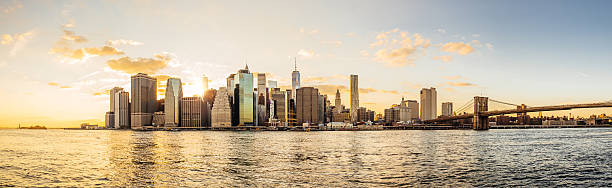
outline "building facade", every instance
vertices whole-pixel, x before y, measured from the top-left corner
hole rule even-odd
[[[358,117],[359,99],[359,94],[358,79],[358,75],[350,75],[350,97],[351,103],[350,110],[351,122],[354,123],[358,121]]]
[[[181,115],[181,119],[180,117],[182,127],[203,127],[205,118],[206,111],[206,107],[201,97],[183,97],[181,101],[180,109]]]
[[[444,116],[449,117],[453,115],[453,103],[451,102],[445,102],[443,103],[442,104],[442,114],[440,115]]]
[[[130,127],[130,116],[129,109],[130,111],[129,97],[129,93],[124,91],[119,91],[114,94],[114,124],[114,128],[119,129],[129,129]]]
[[[292,85],[291,99],[295,99],[296,95],[296,90],[300,88],[300,73],[297,69],[297,64],[295,59],[295,64],[294,71],[292,73]]]
[[[420,93],[421,107],[420,113],[421,115],[421,120],[428,120],[433,119],[437,117],[437,94],[436,89],[432,87],[433,88],[426,89],[428,88],[423,88]]]
[[[255,121],[254,120],[254,95],[253,78],[253,74],[250,73],[247,65],[244,69],[239,70],[238,75],[239,81],[237,85],[238,89],[237,99],[238,111],[238,122],[237,122],[239,126],[249,125],[253,125]]]
[[[319,94],[318,89],[311,87],[303,87],[296,90],[297,91],[296,96],[296,111],[297,121],[298,125],[302,125],[304,123],[317,124],[322,123],[320,119],[320,105]]]
[[[143,73],[138,73],[138,74],[131,76],[131,89],[130,98],[131,102],[130,107],[130,124],[132,129],[141,129],[145,126],[152,125],[152,120],[153,114],[157,107],[157,80]]]
[[[182,83],[180,79],[176,78],[169,78],[167,81],[167,86],[165,94],[164,108],[165,120],[164,126],[169,127],[176,127],[180,125],[181,109],[180,104],[181,106],[181,101],[183,97],[182,87]]]
[[[230,97],[228,93],[227,88],[223,87],[222,87],[217,91],[212,108],[211,115],[211,127],[215,128],[216,127],[230,127],[232,122],[230,102]]]

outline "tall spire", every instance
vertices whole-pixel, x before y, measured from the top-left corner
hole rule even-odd
[[[294,57],[294,71],[297,71],[297,57]]]

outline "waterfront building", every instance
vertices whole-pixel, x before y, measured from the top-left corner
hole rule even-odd
[[[217,90],[213,89],[208,89],[206,92],[205,96],[203,98],[204,105],[206,106],[206,110],[205,114],[203,114],[204,121],[204,125],[202,126],[209,127],[211,126],[212,117],[211,115],[212,109],[217,92]]]
[[[419,109],[418,102],[415,100],[404,100],[404,98],[402,98],[402,100],[397,108],[398,108],[399,112],[399,119],[398,121],[406,122],[410,122],[415,121],[419,119],[418,115],[419,113]]]
[[[345,110],[340,112],[334,111],[333,114],[332,121],[335,122],[350,122],[350,112],[347,110]]]
[[[230,100],[229,99],[230,97],[228,93],[227,88],[223,87],[220,87],[215,97],[213,107],[212,105],[211,120],[211,125],[213,128],[218,127],[230,127],[232,122],[232,116],[230,104]]]
[[[157,80],[143,73],[138,73],[138,74],[131,76],[131,89],[130,98],[131,102],[130,107],[130,116],[129,121],[131,122],[131,126],[128,126],[134,129],[142,129],[143,126],[151,125],[152,121],[152,117],[157,107]]]
[[[358,116],[359,100],[359,96],[358,79],[358,75],[350,75],[350,97],[351,103],[350,110],[351,122],[354,123],[358,121]]]
[[[257,91],[255,96],[257,97],[256,104],[257,104],[256,109],[256,121],[257,119],[256,124],[259,125],[263,125],[264,122],[268,119],[267,117],[269,112],[267,110],[266,106],[268,105],[267,102],[268,95],[267,91],[266,82],[266,77],[265,73],[257,73]]]
[[[176,78],[169,78],[167,81],[167,86],[165,94],[165,102],[164,106],[165,120],[164,126],[169,127],[176,127],[180,125],[181,109],[180,104],[181,106],[181,101],[183,97],[182,87],[182,83],[180,79]]]
[[[236,83],[236,77],[235,79],[236,74],[230,74],[226,79],[227,84],[226,87],[229,95],[233,97],[234,95],[234,91]]]
[[[249,73],[248,65],[243,69],[239,70],[238,75],[239,81],[237,85],[238,91],[236,98],[237,98],[238,112],[238,122],[237,122],[239,126],[250,125],[254,125],[254,97],[253,78],[253,74]]]
[[[129,93],[124,91],[119,91],[114,93],[114,127],[112,128],[119,129],[129,129],[130,127],[130,117],[129,110],[130,106],[129,97]]]
[[[421,120],[428,120],[433,119],[437,117],[437,93],[435,88],[432,87],[428,89],[427,88],[423,88],[420,93],[421,107],[420,113],[421,115]]]
[[[160,127],[164,126],[165,121],[165,113],[162,111],[158,111],[154,113],[152,123],[153,127]]]
[[[320,119],[319,112],[320,114],[319,105],[320,105],[318,89],[311,87],[303,87],[296,90],[296,111],[297,121],[298,125],[302,125],[304,123],[308,123],[315,124],[322,123]]]
[[[271,92],[271,96],[272,100],[274,103],[274,112],[275,118],[279,120],[282,124],[282,122],[287,122],[287,105],[286,107],[287,101],[287,96],[285,91],[280,91],[280,89],[278,88],[274,88]]]
[[[193,96],[195,97],[182,97],[180,108],[181,118],[180,117],[182,127],[203,127],[204,121],[204,115],[208,112],[201,97]]]
[[[114,128],[114,112],[112,112],[108,111],[107,113],[106,111],[105,118],[105,127],[108,128]]]
[[[105,116],[105,127],[108,128],[114,128],[115,126],[114,127],[115,119],[114,121],[115,115],[115,106],[114,108],[115,102],[115,93],[122,91],[123,91],[123,88],[117,87],[113,87],[109,92],[110,100],[109,111]]]
[[[453,103],[451,102],[446,102],[442,103],[442,116],[444,116],[448,117],[453,115]]]

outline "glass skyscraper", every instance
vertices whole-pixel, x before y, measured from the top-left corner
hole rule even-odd
[[[180,102],[183,96],[181,79],[176,78],[169,78],[167,81],[167,87],[165,95],[164,107],[165,115],[165,126],[171,127],[175,127],[179,125],[180,121]]]
[[[239,70],[238,75],[238,97],[238,106],[239,114],[238,120],[239,125],[253,125],[254,121],[254,99],[253,74],[250,73],[246,65],[245,69]]]

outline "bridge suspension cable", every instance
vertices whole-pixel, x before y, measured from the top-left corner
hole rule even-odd
[[[464,112],[468,112],[467,110],[474,107],[473,106],[474,99],[472,99],[457,109],[456,112],[458,114],[460,114]]]
[[[493,99],[489,98],[488,100],[492,102],[500,103],[502,104],[514,106],[521,106],[523,105],[514,104],[501,101],[500,101]]]

